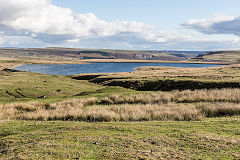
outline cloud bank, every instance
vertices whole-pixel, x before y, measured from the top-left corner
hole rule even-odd
[[[100,19],[92,13],[88,13],[84,14],[73,13],[70,9],[53,6],[51,0],[1,0],[0,11],[0,28],[4,33],[6,35],[30,36],[31,37],[47,43],[50,41],[56,43],[64,41],[76,41],[81,38],[95,38],[122,35],[124,34],[134,36],[140,39],[153,42],[166,42],[172,39],[175,35],[168,35],[170,33],[158,32],[156,28],[150,25],[138,22],[133,22],[123,21],[117,20],[112,22],[108,22]]]
[[[193,20],[183,24],[184,27],[196,30],[202,33],[207,34],[231,34],[240,37],[240,16],[218,16],[216,17],[211,19]]]
[[[151,25],[145,24],[140,22],[117,20],[109,22],[99,18],[92,13],[74,13],[71,9],[59,7],[52,4],[52,0],[0,0],[0,46],[25,47],[32,47],[55,46],[70,47],[93,48],[107,48],[130,49],[182,49],[201,50],[218,49],[218,47],[225,48],[240,47],[240,46],[235,43],[240,41],[231,40],[218,42],[220,40],[208,40],[200,41],[195,39],[191,36],[174,32],[169,32],[161,31],[157,28]],[[222,18],[205,20],[192,20],[182,25],[186,28],[193,29],[205,34],[233,34],[239,36],[240,17],[226,17]]]

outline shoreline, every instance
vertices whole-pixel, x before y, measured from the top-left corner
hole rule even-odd
[[[65,59],[60,60],[42,59],[24,59],[16,58],[0,57],[0,63],[1,61],[0,70],[7,68],[13,69],[13,68],[28,64],[54,64],[59,65],[72,64],[76,64],[95,63],[177,63],[196,64],[213,64],[226,65],[230,65],[231,63],[210,62],[205,62],[187,61],[170,61],[152,60],[140,60],[122,59],[91,59],[75,60],[77,59],[69,60],[63,60]]]
[[[204,62],[188,61],[170,61],[154,60],[139,60],[123,59],[86,59],[82,60],[79,61],[83,62],[91,62],[89,63],[93,62],[106,63],[180,63],[197,64],[215,64],[224,65],[228,65],[231,63],[217,62]]]

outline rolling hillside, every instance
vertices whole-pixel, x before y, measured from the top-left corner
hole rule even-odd
[[[194,60],[206,62],[221,62],[240,63],[240,50],[236,50],[234,51],[215,51],[209,52],[205,54],[201,54],[197,56]]]
[[[0,57],[5,57],[26,58],[53,58],[53,59],[57,57],[72,58],[77,59],[124,59],[145,60],[154,60],[177,61],[184,60],[196,57],[197,55],[191,52],[167,51],[155,51],[127,50],[112,50],[98,49],[94,50],[90,49],[84,49],[62,48],[34,48],[23,49],[7,48],[4,48],[0,49]]]

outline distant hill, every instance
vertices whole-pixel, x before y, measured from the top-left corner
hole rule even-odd
[[[194,60],[208,62],[221,62],[236,63],[240,63],[240,50],[235,50],[233,51],[218,51],[206,52],[208,53],[198,55],[196,58],[193,58]]]
[[[160,50],[160,52],[164,52],[175,53],[181,53],[190,54],[197,55],[209,52],[210,51],[185,51],[171,50]]]
[[[172,51],[162,50],[158,51],[154,50],[120,50],[98,49],[89,49],[67,48],[60,48],[53,47],[49,48],[0,48],[0,56],[11,57],[19,57],[17,58],[26,57],[40,57],[44,56],[44,57],[48,56],[52,57],[56,56],[69,57],[81,59],[124,59],[145,60],[153,60],[174,61],[179,61],[193,58],[197,56],[199,54],[204,52],[200,51]]]

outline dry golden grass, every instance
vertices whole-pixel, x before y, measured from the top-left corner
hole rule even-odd
[[[130,104],[149,104],[168,103],[172,102],[181,103],[185,103],[206,102],[226,102],[239,103],[240,101],[240,89],[213,89],[211,90],[193,90],[195,91],[188,90],[182,91],[162,92],[151,93],[139,94],[135,94],[131,95],[128,97],[120,95],[113,95],[108,97],[102,98],[100,102],[98,103],[107,104],[123,104],[127,103]]]
[[[217,105],[215,104],[209,103],[207,104],[206,104],[198,106],[198,109],[207,117],[214,117],[229,116],[240,115],[240,104],[226,103],[218,103]]]
[[[42,58],[30,57],[26,58],[26,57],[11,58],[7,57],[0,57],[0,71],[4,69],[5,68],[12,68],[26,64],[60,64],[58,65],[65,64],[81,64],[86,62],[78,59],[62,57],[40,57]]]
[[[104,62],[108,63],[106,62],[122,63],[189,63],[204,64],[228,64],[226,63],[209,62],[205,62],[189,61],[171,61],[155,60],[142,60],[126,59],[84,59],[79,61],[86,62]]]
[[[217,82],[239,82],[240,80],[240,67],[239,63],[234,65],[230,65],[213,67],[201,68],[189,68],[167,67],[157,67],[159,66],[151,67],[142,67],[136,68],[134,72],[111,73],[107,74],[102,74],[104,75],[97,77],[102,79],[106,78],[108,81],[111,77],[111,79],[117,81],[115,80],[121,79],[121,81],[126,81],[135,80],[144,81],[173,80],[178,80],[182,81],[184,80],[199,81],[204,82],[202,81]],[[78,76],[80,75],[74,75],[76,76],[74,77]]]
[[[240,89],[214,89],[210,90],[200,90],[190,91],[190,90],[179,92],[180,91],[173,93],[174,97],[174,101],[179,102],[232,102],[236,103],[240,102]]]
[[[68,120],[87,121],[91,122],[106,121],[139,121],[162,120],[172,120],[181,121],[198,120],[202,120],[204,117],[196,107],[192,105],[178,105],[174,104],[160,105],[132,105],[106,106],[93,106],[89,105],[95,103],[94,99],[89,99],[82,102],[82,100],[76,100],[66,101],[49,105],[41,103],[19,103],[13,104],[0,108],[2,114],[1,117],[2,120],[16,120],[14,119],[23,120]],[[86,104],[91,106],[85,106]]]
[[[67,120],[95,122],[102,121],[143,121],[166,120],[183,121],[202,120],[206,117],[214,117],[227,116],[240,115],[240,104],[238,103],[240,99],[239,89],[223,89],[221,90],[215,90],[181,91],[165,93],[164,92],[144,94],[135,94],[128,97],[119,95],[114,95],[103,98],[74,99],[51,104],[37,102],[23,103],[15,103],[4,106],[0,106],[0,120],[43,120],[47,121],[56,120]]]
[[[200,56],[197,58],[195,59],[202,60],[218,60],[228,62],[235,63],[239,63],[240,61],[239,62],[240,56],[240,51],[238,50],[232,50],[230,51],[216,51],[210,52],[207,54],[203,54],[205,55]]]

